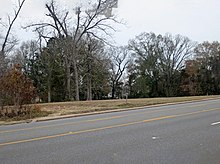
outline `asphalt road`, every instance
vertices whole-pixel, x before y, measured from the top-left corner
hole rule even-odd
[[[156,107],[122,112],[112,113],[58,120],[6,126],[0,126],[0,164],[42,164],[46,163],[57,164],[131,164],[220,164],[220,100],[211,100],[207,101]]]

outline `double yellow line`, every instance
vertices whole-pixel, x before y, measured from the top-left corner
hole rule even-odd
[[[90,132],[94,132],[109,129],[121,127],[125,127],[127,126],[134,125],[142,123],[146,123],[154,121],[158,121],[161,120],[174,118],[186,116],[192,115],[199,114],[207,112],[220,110],[220,108],[215,108],[213,109],[209,109],[198,111],[188,113],[173,115],[165,116],[161,117],[153,118],[150,119],[133,122],[122,124],[115,125],[102,127],[98,128],[96,128],[85,130],[78,131],[65,133],[58,134],[54,135],[39,137],[30,139],[14,141],[10,142],[0,143],[0,146],[6,146],[16,144],[29,142],[42,140],[49,139],[66,136],[72,135],[85,133]]]

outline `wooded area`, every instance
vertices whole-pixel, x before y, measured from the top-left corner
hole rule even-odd
[[[73,11],[65,11],[53,0],[45,4],[47,11],[48,20],[44,22],[37,22],[24,28],[31,28],[38,35],[38,39],[20,43],[20,46],[15,48],[18,42],[11,34],[11,29],[25,1],[21,2],[18,0],[19,4],[14,16],[7,26],[6,34],[2,34],[1,42],[0,65],[0,105],[3,107],[9,105],[21,106],[26,103],[45,102],[54,102],[69,101],[110,99],[123,98],[127,95],[131,98],[158,97],[190,96],[195,95],[215,95],[220,93],[220,42],[204,42],[199,44],[184,36],[168,34],[164,35],[144,32],[129,41],[128,46],[120,47],[110,44],[111,33],[115,32],[114,25],[121,22],[109,11],[117,5],[117,0],[99,0],[87,10],[82,10],[79,6]]]

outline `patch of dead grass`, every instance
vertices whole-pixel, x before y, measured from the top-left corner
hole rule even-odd
[[[72,114],[86,113],[90,112],[101,111],[109,110],[126,108],[141,107],[159,104],[179,102],[197,100],[201,100],[209,98],[219,98],[219,96],[195,96],[191,97],[181,97],[161,98],[150,98],[132,99],[128,99],[127,104],[125,99],[109,100],[105,100],[85,101],[79,101],[67,102],[53,103],[49,103],[39,104],[41,108],[42,112],[43,111],[51,112],[53,117],[54,116]]]

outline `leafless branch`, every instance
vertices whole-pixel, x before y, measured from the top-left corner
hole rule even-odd
[[[25,0],[21,0],[23,1],[21,3],[20,0],[18,0],[19,6],[18,5],[18,10],[16,11],[15,9],[15,14],[13,20],[12,18],[12,22],[10,19],[11,19],[9,15],[9,26],[7,31],[6,34],[3,44],[1,50],[3,57],[4,55],[5,49],[7,44],[10,33],[14,23],[16,20],[24,4]]]

